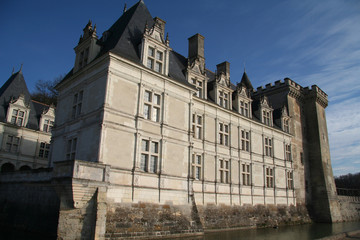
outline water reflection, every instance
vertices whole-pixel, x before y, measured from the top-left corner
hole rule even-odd
[[[245,239],[253,240],[311,240],[320,238],[344,232],[352,231],[360,229],[360,222],[348,222],[346,223],[322,224],[319,223],[303,225],[291,226],[280,227],[276,229],[271,228],[263,229],[248,229],[232,231],[225,231],[213,233],[207,233],[202,237],[194,238],[196,237],[182,238],[183,239],[190,240],[190,239],[213,240],[238,240],[236,239],[247,240]]]

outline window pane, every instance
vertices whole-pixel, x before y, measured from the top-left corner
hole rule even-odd
[[[144,106],[144,118],[146,119],[150,119],[150,106],[146,104]]]
[[[154,153],[158,153],[158,143],[156,142],[151,142],[151,152]]]
[[[148,57],[147,63],[147,67],[153,69],[153,60],[149,58]]]
[[[149,47],[148,51],[148,55],[153,57],[154,55],[154,48],[150,47]]]
[[[201,127],[197,127],[196,130],[196,137],[195,135],[196,138],[201,139]]]
[[[155,71],[160,72],[161,74],[162,70],[162,64],[158,62],[156,62],[155,65]]]
[[[160,95],[156,94],[154,94],[154,103],[158,105],[160,105]]]
[[[149,141],[147,140],[142,140],[142,151],[144,151],[148,152],[149,150]]]
[[[199,116],[197,118],[197,123],[200,125],[202,125],[202,118],[203,117]]]
[[[145,91],[144,96],[144,101],[149,102],[151,102],[151,92],[147,91]]]
[[[20,117],[24,117],[24,111],[19,111],[19,115]]]
[[[201,156],[199,155],[197,155],[197,164],[201,164]]]
[[[163,57],[163,53],[158,51],[157,50],[156,59],[161,61]]]
[[[196,176],[195,177],[196,179],[200,179],[201,173],[201,168],[200,167],[196,167]]]
[[[152,120],[158,122],[159,122],[160,118],[159,119],[160,113],[160,109],[155,107],[153,109],[153,113]]]
[[[147,171],[147,165],[148,159],[148,155],[144,154],[142,154],[141,157],[140,165],[140,169],[144,171]]]
[[[157,167],[157,156],[151,156],[150,163],[150,172],[156,173]]]

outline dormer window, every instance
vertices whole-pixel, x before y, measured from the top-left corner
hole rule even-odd
[[[86,48],[86,50],[81,52],[80,55],[79,64],[79,68],[81,68],[87,65],[89,53],[89,48]]]
[[[25,114],[25,112],[18,109],[13,109],[13,111],[11,119],[11,123],[16,125],[19,126],[23,126]]]
[[[269,126],[271,126],[271,120],[270,111],[263,110],[263,123]]]
[[[197,89],[196,96],[202,98],[202,92],[203,86],[202,81],[195,79],[197,78],[192,78],[192,83]]]
[[[240,114],[246,117],[249,117],[249,103],[244,101],[240,101]]]
[[[52,130],[53,124],[54,126],[54,121],[48,120],[50,119],[45,119],[44,122],[43,127],[43,131],[46,132],[51,132]]]
[[[225,91],[219,91],[219,105],[225,108],[228,108],[228,98],[229,94],[224,92]]]
[[[148,56],[147,63],[147,67],[156,71],[157,72],[162,73],[163,59],[163,52],[159,51],[152,47],[149,47],[148,50]]]

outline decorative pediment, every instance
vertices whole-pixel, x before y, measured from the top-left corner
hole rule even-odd
[[[269,103],[268,98],[266,96],[262,96],[264,97],[261,97],[260,102],[261,106],[267,108],[271,109],[271,107]]]
[[[189,60],[188,67],[188,71],[192,71],[193,73],[202,74],[200,75],[205,75],[205,69],[202,67],[205,65],[201,63],[199,59],[196,59],[190,63],[190,62]]]
[[[55,118],[55,108],[53,104],[49,106],[50,107],[46,109],[46,108],[44,109],[41,116],[44,117],[42,116],[52,117],[50,118]]]
[[[168,46],[169,46],[169,42],[168,35],[167,35],[165,40],[165,24],[166,22],[161,19],[157,17],[153,20],[155,20],[154,26],[151,28],[150,29],[146,23],[144,35],[153,39],[154,39],[159,42]]]
[[[10,104],[12,105],[16,105],[18,107],[29,109],[30,107],[29,103],[26,103],[25,100],[25,96],[22,94],[21,93],[17,99],[14,98],[10,100]]]
[[[242,85],[238,85],[237,88],[237,94],[242,97],[245,98],[250,98],[250,95],[248,89],[247,90],[246,86]]]
[[[230,82],[225,73],[221,72],[221,73],[217,75],[216,79],[217,83],[223,86],[230,87]]]

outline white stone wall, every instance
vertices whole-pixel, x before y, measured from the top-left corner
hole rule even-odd
[[[78,147],[76,153],[76,159],[88,161],[97,161],[110,166],[108,198],[115,202],[142,202],[186,204],[190,201],[190,194],[194,194],[196,204],[225,204],[229,205],[258,204],[295,204],[295,197],[293,189],[287,189],[286,171],[292,171],[292,163],[284,160],[284,143],[291,143],[291,136],[280,131],[243,117],[238,114],[193,96],[194,90],[160,74],[115,56],[110,56],[101,66],[91,71],[81,72],[62,87],[57,112],[57,127],[54,139],[55,157],[53,154],[53,161],[63,161],[65,156],[66,139],[74,136],[78,136]],[[141,143],[143,139],[159,143],[158,162],[156,173],[141,171]],[[144,118],[144,96],[145,90],[161,96],[159,122]],[[73,94],[82,88],[84,92],[84,105],[83,112],[79,119],[69,120]],[[192,134],[192,116],[193,112],[203,117],[202,132],[202,139],[195,139]],[[200,180],[190,178],[193,153],[200,154],[202,158]],[[219,122],[229,125],[229,146],[219,145]],[[220,159],[229,161],[229,183],[220,183]],[[248,163],[251,167],[250,186],[245,186],[242,182],[241,163]],[[250,152],[241,151],[241,132],[242,128],[250,132]],[[264,157],[263,136],[273,139],[273,157]],[[266,189],[265,167],[274,168],[274,187]]]

